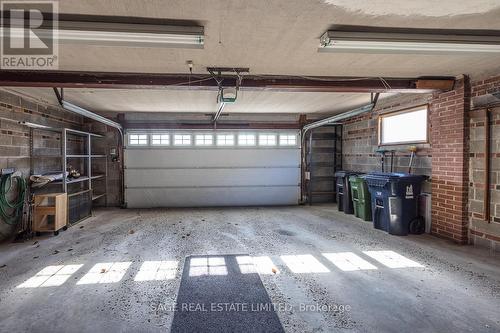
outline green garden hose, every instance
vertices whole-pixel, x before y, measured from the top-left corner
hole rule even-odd
[[[22,214],[23,208],[26,189],[26,183],[25,179],[21,176],[13,176],[10,174],[6,175],[2,175],[0,181],[0,216],[2,220],[6,223],[10,225],[14,225],[18,223]],[[16,181],[17,187],[17,196],[13,201],[9,201],[7,197],[13,186],[13,179],[17,180]]]

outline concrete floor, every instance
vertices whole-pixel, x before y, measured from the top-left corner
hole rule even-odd
[[[97,210],[95,216],[56,236],[45,236],[25,243],[7,244],[0,247],[0,332],[57,332],[166,331],[170,326],[174,315],[170,306],[175,302],[185,256],[193,254],[236,254],[247,253],[253,256],[268,256],[278,270],[275,275],[268,266],[263,268],[261,278],[273,302],[279,307],[278,315],[286,332],[500,332],[500,268],[498,255],[470,246],[457,246],[428,235],[401,237],[392,236],[372,228],[370,224],[338,212],[333,204],[309,207],[257,208],[128,210],[113,209]],[[179,265],[158,281],[136,281],[143,261],[178,261]],[[130,266],[123,269],[124,276],[108,268],[93,275],[88,273],[96,263],[131,262]],[[39,275],[31,279],[44,268],[55,265],[84,265],[74,272],[67,266],[50,278]],[[350,252],[351,261],[328,260],[322,253],[339,253]],[[363,251],[393,251],[393,256],[387,260],[372,258],[383,253]],[[310,308],[317,304],[330,306],[328,308]],[[394,253],[411,260],[399,260]],[[304,257],[282,257],[291,255],[308,255]],[[296,258],[301,258],[303,265],[297,263]]]

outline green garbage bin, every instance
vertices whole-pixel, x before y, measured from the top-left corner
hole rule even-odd
[[[365,221],[372,221],[371,201],[370,192],[368,191],[368,187],[365,180],[364,180],[363,176],[350,176],[349,180],[351,188],[352,198],[355,216],[364,220]]]

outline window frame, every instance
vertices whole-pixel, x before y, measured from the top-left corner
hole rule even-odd
[[[216,133],[215,138],[215,145],[218,147],[233,147],[237,146],[237,136],[233,133]],[[233,137],[232,144],[219,144],[219,136],[231,136]],[[224,141],[226,141],[225,139]]]
[[[185,133],[173,133],[172,138],[172,146],[175,147],[190,147],[194,146],[193,143],[193,134],[184,132]],[[189,144],[176,144],[175,141],[175,137],[176,135],[189,136]]]
[[[430,122],[429,116],[430,111],[429,104],[424,104],[418,106],[385,113],[378,116],[378,122],[377,126],[378,130],[377,136],[378,140],[378,146],[388,146],[403,145],[422,144],[426,144],[430,143]],[[389,117],[413,112],[418,111],[424,109],[425,107],[426,113],[426,136],[424,140],[410,141],[402,141],[386,143],[382,143],[382,135],[383,129],[382,127],[383,119]]]
[[[198,133],[194,132],[193,135],[193,146],[196,147],[213,147],[215,143],[215,138],[213,133],[206,133],[200,132]],[[200,136],[198,135],[203,136],[207,136],[207,135],[211,136],[212,139],[210,144],[204,144],[206,143],[200,144],[198,144],[197,141],[197,136]],[[205,138],[203,138],[203,141],[205,141]]]
[[[171,144],[171,137],[170,133],[166,132],[161,133],[157,132],[153,133],[152,133],[148,136],[150,137],[149,141],[149,145],[153,147],[161,147],[170,146]],[[168,143],[164,144],[160,143],[160,144],[154,144],[153,142],[154,138],[152,137],[156,135],[166,135],[168,138]],[[160,142],[161,142],[161,136],[160,138]]]
[[[258,133],[250,132],[238,132],[236,135],[237,146],[240,147],[257,147],[258,145]],[[244,136],[242,135],[248,136],[252,135],[254,139],[254,143],[252,144],[241,144],[240,141],[240,136]]]
[[[277,138],[278,143],[277,141],[278,146],[283,147],[296,147],[298,143],[298,135],[295,133],[284,132],[282,133],[278,133]],[[282,144],[281,141],[281,136],[294,137],[295,141],[294,144]],[[287,143],[289,141],[288,137],[287,139]]]
[[[139,132],[134,132],[132,133],[128,133],[127,144],[128,147],[145,147],[150,146],[150,137],[149,133]],[[146,143],[142,144],[141,143],[133,144],[131,142],[131,136],[133,136],[134,135],[138,135],[136,136],[145,135],[146,137]],[[141,139],[138,138],[137,141],[139,142]]]
[[[279,133],[277,132],[272,133],[270,132],[262,132],[264,133],[259,133],[257,139],[257,146],[260,147],[279,147]],[[273,145],[265,144],[266,145],[261,144],[261,138],[260,140],[261,135],[274,136],[275,140],[275,142]]]

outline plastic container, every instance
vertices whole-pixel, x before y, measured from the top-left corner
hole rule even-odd
[[[349,184],[349,177],[353,175],[357,175],[359,173],[347,171],[339,171],[335,173],[336,181],[336,196],[338,208],[339,211],[342,211],[347,214],[353,214],[354,212],[350,187]]]
[[[372,217],[371,198],[364,176],[350,176],[349,179],[351,190],[352,199],[354,211],[354,215],[359,218],[363,219],[365,221],[372,221]]]
[[[386,231],[390,234],[395,235],[407,235],[410,229],[410,225],[416,223],[422,223],[418,213],[418,200],[421,189],[422,183],[425,177],[416,175],[401,173],[370,173],[364,177],[367,183],[370,194],[374,227]]]

